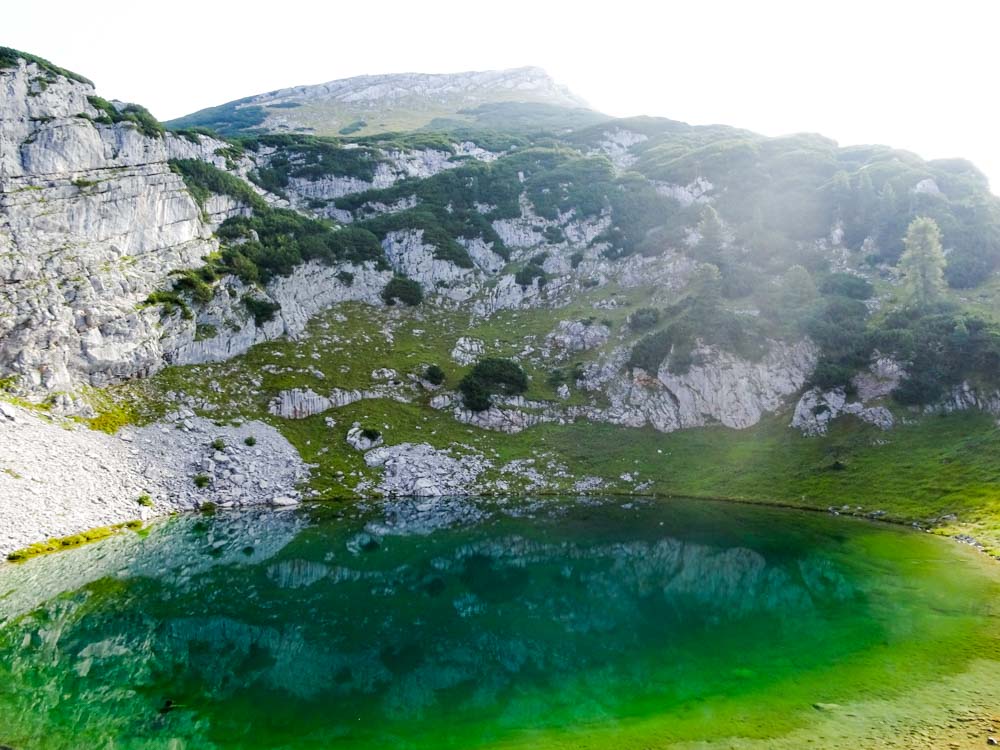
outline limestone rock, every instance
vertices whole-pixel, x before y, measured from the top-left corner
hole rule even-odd
[[[480,340],[468,337],[460,337],[453,348],[450,355],[453,361],[461,365],[467,365],[471,364],[484,355],[485,351],[484,343]]]
[[[436,449],[427,444],[404,443],[394,446],[378,447],[365,454],[365,462],[369,467],[382,467],[382,479],[378,487],[383,494],[395,496],[435,497],[445,495],[469,493],[475,481],[489,464],[485,459],[473,454],[457,456],[448,451]]]
[[[290,419],[301,419],[329,410],[334,404],[332,400],[316,393],[310,389],[291,389],[279,393],[269,406],[269,412],[277,416]]]
[[[805,392],[796,404],[791,426],[810,436],[825,434],[831,421],[844,414],[851,414],[884,430],[891,429],[894,425],[894,416],[885,406],[875,406],[867,407],[860,401],[848,401],[843,387],[824,392],[816,387]]]
[[[383,444],[384,440],[383,436],[380,434],[373,438],[366,436],[363,429],[356,421],[349,430],[346,436],[346,442],[357,451],[368,451]]]
[[[606,343],[610,335],[610,329],[603,324],[581,321],[565,321],[560,321],[556,329],[546,337],[547,343],[563,353],[571,353],[584,351],[602,346]]]

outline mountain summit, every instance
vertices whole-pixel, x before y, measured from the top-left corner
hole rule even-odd
[[[516,104],[565,109],[588,109],[587,103],[538,67],[521,67],[512,69],[441,74],[408,73],[358,76],[315,85],[289,87],[204,109],[170,122],[172,127],[209,127],[221,133],[231,134],[249,130],[264,130],[274,132],[303,132],[321,135],[361,134],[472,123],[484,106]]]

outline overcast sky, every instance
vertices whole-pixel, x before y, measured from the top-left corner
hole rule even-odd
[[[698,124],[724,123],[774,135],[805,131],[820,132],[844,144],[885,143],[931,158],[959,156],[971,159],[990,176],[994,191],[1000,193],[1000,109],[997,84],[1000,13],[989,0],[793,2],[686,0],[682,2],[616,0],[602,3],[495,0],[489,3],[443,0],[357,2],[222,2],[178,0],[156,3],[45,0],[4,4],[0,24],[0,44],[30,51],[95,80],[100,95],[142,103],[163,120],[237,98],[290,85],[317,83],[358,74],[411,71],[446,72],[540,65],[604,113],[661,115]]]

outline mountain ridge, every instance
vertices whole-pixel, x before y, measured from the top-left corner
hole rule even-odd
[[[742,129],[639,118],[573,124],[565,108],[545,109],[548,126],[539,128],[539,109],[515,108],[535,129],[462,128],[329,138],[309,134],[265,133],[229,138],[199,132],[166,130],[138,105],[115,105],[51,64],[22,57],[0,68],[0,401],[16,404],[0,428],[12,440],[26,420],[72,420],[134,440],[134,422],[197,436],[212,428],[193,419],[270,424],[311,468],[300,486],[267,489],[200,449],[170,453],[159,511],[192,509],[216,497],[238,506],[267,499],[546,492],[678,492],[778,499],[825,507],[865,488],[894,517],[944,527],[946,515],[982,512],[982,497],[960,481],[943,493],[934,479],[949,451],[973,478],[994,476],[989,452],[1000,410],[1000,326],[997,321],[1000,203],[984,191],[982,174],[963,161],[928,162],[888,147],[845,147],[813,134],[769,139]],[[940,229],[944,281],[934,304],[915,308],[909,299],[904,239],[913,220],[930,218]],[[31,504],[39,464],[0,452],[15,474],[0,473],[0,490]],[[872,467],[877,451],[905,455],[904,446],[927,457],[928,469],[901,480]],[[128,520],[139,472],[109,499],[107,523]],[[671,455],[696,463],[701,453],[730,468],[728,475],[694,476]],[[52,502],[75,505],[65,491],[83,480],[51,486]],[[978,533],[1000,549],[1000,527],[990,521]],[[779,481],[770,476],[774,450],[785,460]],[[72,449],[86,455],[85,431]]]
[[[504,103],[538,104],[569,109],[589,110],[587,103],[564,86],[556,83],[546,71],[536,65],[505,69],[451,73],[395,73],[357,76],[315,84],[288,87],[250,96],[198,111],[167,122],[170,127],[213,126],[223,134],[249,130],[311,133],[322,135],[369,134],[394,130],[409,130],[431,126],[434,120],[445,117],[461,119],[466,112],[479,106]]]

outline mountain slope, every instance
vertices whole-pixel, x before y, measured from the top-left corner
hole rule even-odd
[[[865,493],[852,507],[976,535],[1000,548],[1000,524],[988,488],[1000,439],[991,418],[1000,415],[1000,325],[997,318],[1000,206],[975,166],[959,160],[929,161],[883,146],[845,148],[811,133],[773,139],[727,126],[698,127],[654,117],[582,123],[544,105],[549,128],[486,129],[441,123],[441,130],[338,137],[285,133],[223,139],[200,133],[167,131],[135,105],[116,106],[94,96],[90,83],[44,62],[16,57],[0,61],[0,391],[23,406],[80,419],[112,432],[132,420],[185,431],[195,418],[271,424],[313,468],[302,493],[319,498],[526,492],[690,492],[838,507]],[[913,304],[900,260],[907,226],[919,216],[932,217],[941,229],[947,285],[932,304]],[[170,471],[193,482],[162,508],[183,508],[222,497],[238,506],[259,496],[241,471],[207,453]],[[877,456],[919,456],[904,479],[884,470]],[[0,474],[0,493],[31,493],[14,466]],[[506,109],[503,102],[480,108],[478,116]]]
[[[602,117],[588,109],[584,101],[556,83],[541,68],[525,67],[507,70],[445,74],[421,74],[413,73],[360,76],[316,85],[292,87],[245,98],[190,114],[167,123],[172,128],[206,127],[226,135],[252,131],[312,133],[318,135],[363,135],[440,126],[444,120],[451,124],[476,124],[481,107],[493,125],[506,107],[496,105],[529,105],[526,111],[539,117],[548,116],[591,123]],[[523,115],[525,110],[514,109],[507,120]]]

